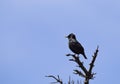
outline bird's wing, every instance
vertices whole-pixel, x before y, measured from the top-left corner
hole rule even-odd
[[[77,42],[73,42],[69,43],[69,46],[70,48],[73,52],[78,54],[83,52],[84,50],[82,46],[79,42],[75,41]]]
[[[81,44],[77,41],[76,40],[75,44],[77,48],[83,48]]]

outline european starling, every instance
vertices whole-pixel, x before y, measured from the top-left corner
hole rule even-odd
[[[68,38],[69,42],[69,47],[72,52],[78,55],[81,54],[83,55],[86,60],[87,58],[85,54],[84,49],[81,44],[77,41],[76,36],[72,33],[70,34],[65,38]]]

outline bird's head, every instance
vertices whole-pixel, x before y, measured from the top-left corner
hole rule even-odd
[[[76,37],[75,34],[72,33],[67,36],[66,37],[66,38],[71,39],[75,39],[76,41]]]

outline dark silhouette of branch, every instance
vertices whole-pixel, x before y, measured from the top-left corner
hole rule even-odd
[[[72,79],[71,81],[71,77],[69,77],[69,79],[68,84],[75,84],[75,83]]]
[[[96,52],[95,50],[93,57],[92,55],[92,59],[89,65],[90,65],[88,70],[85,66],[84,66],[82,61],[81,61],[79,57],[74,54],[75,55],[71,54],[67,54],[66,56],[70,57],[69,56],[73,57],[72,58],[68,60],[70,61],[74,61],[73,62],[77,63],[77,64],[81,70],[81,71],[76,69],[75,71],[74,69],[74,74],[76,74],[84,78],[85,78],[84,83],[85,84],[89,84],[89,80],[94,78],[94,75],[97,74],[92,72],[94,65],[98,52],[98,50],[99,46],[97,46]],[[57,81],[52,83],[55,83],[63,84],[63,82],[59,77],[59,75],[56,77],[52,75],[47,76],[45,77],[50,77],[55,79]],[[70,76],[69,79],[68,84],[75,84],[75,81],[71,80]],[[77,83],[78,84],[80,84],[78,80]]]
[[[90,64],[89,63],[90,66],[88,72],[88,74],[86,74],[86,78],[85,79],[84,84],[89,84],[89,79],[93,79],[95,74],[97,73],[92,73],[92,68],[93,70],[94,65],[98,52],[99,45],[98,47],[97,45],[97,48],[93,56],[92,55],[93,58]]]
[[[83,65],[83,61],[82,63],[78,56],[72,54],[68,54],[65,56],[72,56],[73,58],[68,60],[73,61],[77,63],[79,67],[83,70],[85,74],[87,74],[87,70],[85,66]]]
[[[74,74],[78,74],[80,76],[85,78],[84,84],[89,84],[89,80],[94,78],[94,76],[96,73],[92,73],[92,69],[93,69],[95,61],[98,53],[98,49],[99,47],[97,46],[97,48],[93,56],[92,56],[93,57],[90,64],[89,64],[90,66],[88,70],[86,69],[86,67],[83,65],[83,62],[79,58],[78,56],[72,54],[67,54],[66,56],[72,56],[72,59],[69,59],[69,61],[73,61],[73,62],[76,62],[82,71],[80,71],[76,69],[76,70],[74,70]],[[82,71],[84,71],[82,72]],[[83,72],[85,72],[83,73]]]
[[[56,82],[52,82],[52,83],[56,83],[63,84],[62,80],[60,79],[59,75],[56,77],[52,75],[47,76],[45,77],[50,77],[56,80]]]
[[[64,82],[60,79],[59,75],[56,77],[52,75],[48,75],[50,76],[46,76],[44,77],[49,77],[55,79],[56,81],[57,82],[52,82],[52,84],[57,83],[62,84],[66,84],[66,83],[62,83]],[[75,84],[75,81],[70,79],[72,78],[70,76],[69,79],[67,83],[67,84]],[[83,84],[81,83],[80,83],[77,79],[77,84]]]
[[[74,74],[77,74],[82,77],[86,77],[85,76],[81,71],[75,70],[74,69]]]
[[[98,45],[95,53],[94,52],[93,58],[90,64],[89,72],[91,73],[94,66],[94,62],[95,62],[98,52],[98,50],[99,46]]]

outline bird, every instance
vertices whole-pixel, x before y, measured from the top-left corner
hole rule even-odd
[[[73,53],[78,55],[79,57],[79,54],[82,54],[86,60],[87,58],[85,54],[83,46],[77,41],[75,34],[71,33],[67,36],[65,37],[68,38],[68,42],[69,40],[68,44],[70,49]]]

